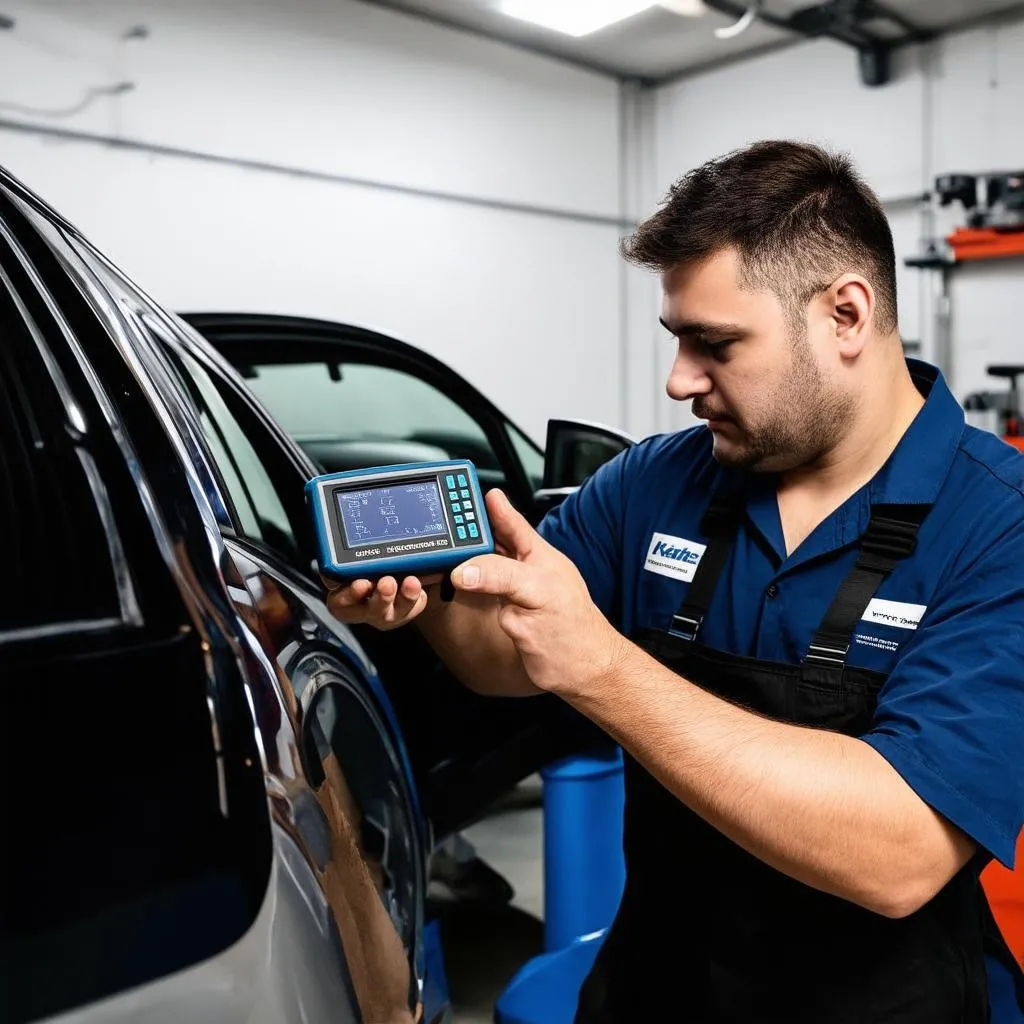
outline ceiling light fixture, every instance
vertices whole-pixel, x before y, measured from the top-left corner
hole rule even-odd
[[[657,5],[651,0],[500,0],[499,9],[506,15],[575,37],[586,35],[626,19]]]
[[[697,17],[701,16],[707,12],[707,8],[703,0],[659,0],[659,5],[663,8],[675,14],[686,17]]]

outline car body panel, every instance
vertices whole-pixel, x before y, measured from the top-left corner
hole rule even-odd
[[[286,832],[275,827],[273,868],[267,892],[258,916],[242,937],[219,955],[167,977],[51,1019],[62,1024],[128,1024],[165,1024],[172,1021],[184,1024],[309,1024],[320,1021],[359,1024],[361,1018],[323,892],[300,848]]]

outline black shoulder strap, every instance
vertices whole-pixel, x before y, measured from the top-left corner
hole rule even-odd
[[[695,640],[708,609],[736,536],[743,513],[743,504],[733,492],[718,492],[713,497],[701,520],[700,528],[703,535],[709,539],[709,545],[698,565],[683,602],[673,618],[669,633],[682,639]]]
[[[854,567],[841,584],[810,645],[803,664],[843,667],[857,625],[882,582],[893,570],[899,561],[913,554],[916,548],[918,531],[931,505],[873,505],[868,526],[860,541],[860,552]]]

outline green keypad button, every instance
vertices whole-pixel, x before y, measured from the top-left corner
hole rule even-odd
[[[463,526],[458,526],[457,531],[458,539],[462,540],[466,540],[466,528]],[[470,528],[475,528],[474,526]]]
[[[470,523],[468,527],[470,538],[478,538],[479,534],[478,528],[475,523]]]
[[[454,489],[456,486],[454,475],[449,474],[446,478],[446,484],[449,489]]]
[[[461,498],[467,499],[471,498],[471,492],[467,489],[461,489]]]
[[[459,493],[454,490],[449,491],[449,497],[451,501],[456,501],[459,497]]]
[[[463,488],[468,487],[468,482],[464,474],[458,474],[458,487]]]
[[[465,520],[462,515],[455,515],[454,520],[456,524],[463,524]],[[470,514],[469,518],[474,518],[473,514]]]
[[[460,503],[454,502],[451,507],[453,512],[458,512],[462,511],[462,507]]]

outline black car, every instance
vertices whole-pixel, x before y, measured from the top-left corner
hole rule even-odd
[[[359,438],[308,437],[301,448],[267,412],[248,385],[287,362],[255,344],[256,325],[336,331],[333,325],[230,317],[218,322],[255,328],[232,357],[242,374],[183,320],[165,311],[114,267],[53,210],[0,169],[0,524],[8,542],[0,614],[0,678],[6,684],[9,818],[3,923],[3,991],[7,1021],[38,1020],[76,1009],[78,1020],[287,1022],[448,1020],[449,1010],[437,929],[425,918],[429,852],[525,775],[596,738],[556,700],[499,701],[472,694],[456,683],[414,629],[389,634],[346,628],[326,612],[303,484],[320,469],[367,457],[337,443]],[[463,401],[489,442],[495,463],[479,460],[522,504],[533,501],[538,465],[514,460],[516,442],[491,406]],[[579,425],[555,433],[540,503],[573,483],[561,474],[611,436]],[[351,358],[331,338],[316,340],[305,362],[320,364],[329,380],[371,360]],[[456,450],[445,422],[437,432],[393,441]]]

